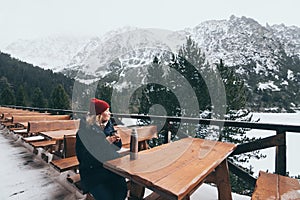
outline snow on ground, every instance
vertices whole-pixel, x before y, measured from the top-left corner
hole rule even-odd
[[[11,133],[7,134],[5,130],[0,130],[0,152],[1,150],[0,159],[1,163],[0,168],[0,176],[2,180],[0,182],[0,200],[67,200],[84,199],[84,196],[77,192],[70,184],[65,181],[67,174],[65,173],[60,174],[56,171],[48,164],[32,153],[32,151],[19,139],[17,140]],[[201,199],[206,200],[217,200],[217,189],[214,187],[204,183],[201,187],[192,194],[191,200],[197,200]],[[233,200],[249,200],[251,197],[233,194]],[[150,194],[150,191],[146,189],[146,194]]]
[[[300,162],[298,153],[300,149],[299,145],[300,143],[300,133],[287,132],[287,170],[291,176],[296,176],[300,174]],[[300,112],[295,113],[253,113],[253,120],[260,119],[259,123],[267,123],[289,125],[300,125]],[[259,160],[251,159],[250,163],[254,168],[254,176],[258,176],[259,170],[274,172],[275,170],[275,150],[276,152],[275,146],[271,148],[266,149],[259,151],[263,154],[267,156],[266,158]],[[261,137],[263,138],[277,134],[274,131],[261,130],[253,129],[247,133],[247,136],[254,137]]]

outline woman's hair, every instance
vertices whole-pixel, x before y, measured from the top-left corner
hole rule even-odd
[[[93,125],[98,123],[99,124],[100,124],[102,120],[102,116],[101,114],[97,115],[91,114],[89,112],[86,118],[86,120],[89,125]]]

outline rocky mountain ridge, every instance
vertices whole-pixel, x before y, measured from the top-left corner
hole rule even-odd
[[[68,48],[73,47],[73,53],[66,50],[62,51],[64,45],[61,45],[61,49],[56,51],[58,58],[62,57],[62,54],[68,54],[69,60],[60,65],[59,71],[82,82],[91,83],[111,74],[117,72],[119,76],[131,70],[140,73],[136,77],[143,77],[145,72],[142,67],[152,62],[154,55],[167,63],[171,53],[177,53],[180,47],[186,43],[186,37],[190,36],[199,46],[206,56],[208,62],[213,66],[222,59],[226,66],[231,67],[242,77],[252,93],[251,101],[256,102],[261,102],[263,98],[268,101],[276,96],[275,101],[281,101],[280,98],[291,99],[290,103],[293,105],[300,103],[298,92],[300,76],[300,28],[295,26],[285,26],[284,24],[263,26],[253,19],[245,17],[237,17],[232,15],[228,20],[212,20],[203,22],[193,28],[187,28],[181,31],[173,31],[158,29],[144,29],[133,27],[126,27],[116,30],[111,31],[101,37],[96,37],[90,38],[88,42],[78,43],[77,48],[70,44]],[[43,48],[37,51],[32,55],[41,53],[43,57],[47,51]],[[26,53],[27,48],[19,48]],[[11,48],[12,55],[14,56],[13,49]],[[51,45],[49,45],[48,50],[51,49]]]

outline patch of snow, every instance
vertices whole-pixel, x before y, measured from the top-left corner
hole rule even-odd
[[[262,83],[258,83],[258,89],[263,90],[267,89],[271,89],[273,91],[280,91],[280,89],[276,84],[275,86],[274,81],[267,81],[269,82]]]
[[[294,75],[293,71],[289,70],[287,72],[287,79],[292,80],[294,79]]]

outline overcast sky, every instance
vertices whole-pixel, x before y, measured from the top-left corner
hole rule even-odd
[[[249,1],[237,0],[152,0],[46,0],[0,0],[0,49],[4,47],[11,42],[20,38],[24,39],[42,37],[53,35],[95,35],[99,36],[108,31],[117,28],[127,26],[134,26],[144,28],[159,28],[171,30],[181,30],[187,27],[193,27],[204,21],[209,20],[229,19],[232,14],[238,17],[244,16],[249,17],[254,19],[263,25],[269,23],[270,25],[283,23],[288,26],[293,25],[300,26],[300,0],[253,0]]]

